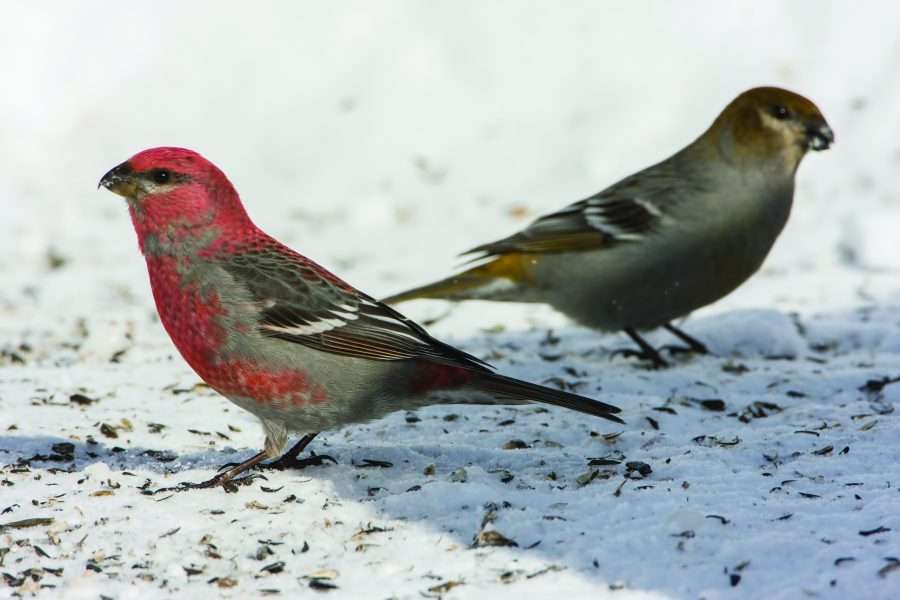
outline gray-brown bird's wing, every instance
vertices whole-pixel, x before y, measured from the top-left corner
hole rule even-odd
[[[482,254],[479,258],[516,252],[522,253],[567,252],[605,248],[621,243],[638,241],[650,232],[662,226],[665,220],[665,211],[678,180],[673,176],[671,164],[667,161],[623,180],[596,194],[536,220],[523,230],[504,239],[473,248],[463,254]]]
[[[420,326],[390,307],[362,293],[313,262],[278,244],[277,248],[257,248],[223,258],[222,266],[238,284],[244,287],[259,306],[258,328],[264,335],[296,343],[325,352],[360,358],[383,361],[425,359],[487,372],[488,365],[475,357],[433,338]]]

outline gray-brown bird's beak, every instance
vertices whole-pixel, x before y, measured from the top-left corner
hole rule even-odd
[[[128,162],[123,162],[106,173],[101,179],[98,184],[98,188],[103,187],[123,197],[134,197],[137,189],[133,176],[133,170]]]
[[[806,130],[808,148],[815,151],[821,151],[829,148],[834,141],[834,134],[831,128],[824,122],[819,124],[809,125]]]

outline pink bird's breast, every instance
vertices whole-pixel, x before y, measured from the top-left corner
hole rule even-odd
[[[196,283],[192,283],[182,274],[187,270],[178,257],[167,255],[148,256],[147,262],[152,290],[158,313],[162,323],[170,337],[186,361],[205,379],[204,372],[208,371],[217,353],[226,340],[227,334],[216,320],[224,314],[218,294],[212,289],[202,290]]]
[[[248,398],[258,403],[277,409],[324,403],[328,399],[324,389],[310,381],[305,373],[297,369],[269,368],[263,361],[230,355],[227,348],[230,335],[246,335],[247,332],[226,330],[222,323],[227,321],[227,313],[214,286],[198,284],[201,279],[182,259],[169,255],[148,256],[147,261],[153,295],[162,324],[182,356],[192,369],[212,388],[229,398],[235,397]]]

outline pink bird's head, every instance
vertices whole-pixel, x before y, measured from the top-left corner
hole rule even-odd
[[[190,232],[198,233],[212,227],[232,233],[253,227],[236,191],[223,172],[201,155],[191,150],[174,147],[159,147],[142,151],[112,169],[101,178],[99,185],[126,198],[142,248],[147,252],[146,241],[148,235],[156,238],[165,233],[170,238],[179,238]]]

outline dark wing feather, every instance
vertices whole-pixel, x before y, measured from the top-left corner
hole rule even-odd
[[[475,357],[433,338],[420,326],[390,307],[356,290],[318,265],[304,260],[287,248],[279,245],[278,249],[259,249],[231,255],[223,260],[223,266],[236,282],[247,290],[260,307],[259,330],[265,335],[330,353],[374,360],[390,361],[423,358],[488,372],[488,365]]]
[[[481,254],[485,256],[495,256],[514,252],[531,253],[578,251],[602,248],[625,242],[634,242],[661,225],[664,219],[662,208],[675,182],[666,163],[662,163],[635,176],[631,176],[592,196],[568,206],[559,211],[540,217],[523,230],[507,238],[471,249],[463,254]]]

